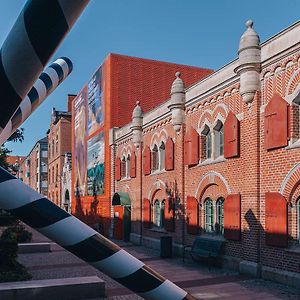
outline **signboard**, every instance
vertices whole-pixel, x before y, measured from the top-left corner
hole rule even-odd
[[[96,72],[88,83],[88,119],[88,136],[89,136],[96,131],[102,127],[103,123],[103,105],[102,80],[102,67],[100,67]]]
[[[102,131],[100,134],[95,136],[88,141],[88,164],[87,177],[88,195],[91,196],[100,195],[104,194],[104,134]]]
[[[83,89],[74,100],[74,162],[74,188],[75,196],[86,196],[86,179],[87,175],[86,170],[86,164],[87,160],[86,155],[86,126],[87,122],[86,118],[86,114],[87,106],[86,108],[87,98],[87,87],[84,87]]]

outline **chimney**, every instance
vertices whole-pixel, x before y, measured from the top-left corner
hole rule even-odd
[[[72,103],[74,99],[77,95],[72,94],[68,94],[68,112],[72,112]]]

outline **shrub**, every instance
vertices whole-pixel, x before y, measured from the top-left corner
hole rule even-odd
[[[17,241],[9,239],[0,239],[0,282],[18,281],[31,279],[32,277],[27,271],[25,267],[16,261],[18,248]]]
[[[26,228],[22,225],[18,225],[20,226],[16,226],[10,227],[5,230],[4,231],[1,236],[2,239],[10,239],[15,240],[18,242],[27,242],[31,241],[32,237],[32,233],[24,229]]]

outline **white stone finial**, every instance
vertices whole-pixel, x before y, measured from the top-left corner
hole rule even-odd
[[[184,114],[185,106],[185,88],[183,80],[179,77],[181,77],[181,74],[178,70],[175,74],[176,78],[173,82],[172,84],[171,91],[171,98],[170,103],[168,107],[172,113],[172,123],[176,132],[179,132],[183,123],[184,123],[184,119],[185,113]]]
[[[248,21],[247,20],[245,24],[247,28],[252,28],[253,26],[253,22],[250,18]]]
[[[238,65],[235,69],[235,71],[240,77],[240,93],[245,103],[248,103],[253,101],[256,91],[260,90],[260,83],[259,74],[261,70],[261,53],[260,40],[259,36],[252,27],[253,27],[253,20],[249,20],[245,23],[247,28],[241,37],[239,45],[239,49],[238,53],[239,57],[239,61]]]

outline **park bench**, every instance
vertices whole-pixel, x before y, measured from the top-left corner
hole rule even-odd
[[[184,246],[183,253],[183,263],[185,260],[185,252],[189,252],[193,261],[200,262],[202,259],[202,261],[211,262],[216,262],[221,255],[223,250],[224,241],[211,239],[198,236],[199,237],[196,237],[192,245],[188,245]]]

